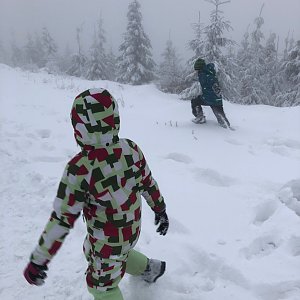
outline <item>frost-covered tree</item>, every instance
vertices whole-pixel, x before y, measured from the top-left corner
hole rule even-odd
[[[284,52],[284,59],[287,59],[288,54],[294,46],[295,42],[293,36],[290,37],[290,31],[284,41],[285,45]]]
[[[204,27],[201,21],[200,11],[199,13],[198,23],[192,23],[192,28],[194,33],[194,37],[188,44],[189,49],[195,54],[188,60],[186,70],[185,68],[184,75],[185,79],[183,88],[180,94],[180,98],[184,100],[190,100],[196,97],[201,93],[201,88],[197,76],[196,72],[194,70],[194,64],[198,57],[205,57],[204,46],[205,46],[204,41]]]
[[[96,30],[95,28],[94,38],[90,51],[90,58],[88,63],[87,78],[91,80],[106,79],[108,79],[107,68],[107,56],[105,52],[104,45],[106,41],[105,34],[105,32],[103,28],[103,21],[101,17],[100,17],[97,23]]]
[[[189,69],[193,71],[193,65],[196,59],[200,57],[204,59],[208,63],[214,63],[222,89],[222,95],[231,100],[232,100],[236,97],[237,93],[236,80],[234,70],[234,57],[227,56],[225,52],[230,46],[235,45],[233,41],[225,37],[225,32],[231,30],[230,22],[224,19],[222,9],[221,11],[221,6],[230,2],[230,0],[225,1],[217,0],[204,0],[214,6],[214,8],[210,15],[210,23],[205,27],[203,27],[200,21],[194,25],[195,37],[196,38],[189,43],[190,49],[194,50],[194,55],[188,62]],[[188,73],[186,81],[190,84],[180,95],[182,99],[191,99],[199,94],[199,85],[197,82],[196,73],[192,71],[192,73]]]
[[[241,67],[240,78],[240,103],[247,104],[268,104],[269,100],[269,95],[267,92],[266,84],[266,80],[265,49],[262,43],[264,36],[262,32],[262,27],[264,23],[264,18],[261,16],[262,8],[260,14],[254,21],[254,30],[250,33],[249,38],[249,45],[244,49],[243,54],[239,57],[239,61],[244,61]]]
[[[82,28],[77,28],[76,31],[76,39],[78,48],[78,52],[75,54],[73,54],[71,61],[71,65],[69,69],[67,70],[67,74],[74,76],[81,77],[79,76],[84,76],[86,72],[86,65],[87,59],[85,55],[83,53],[81,45],[81,38],[80,33],[81,35]]]
[[[45,66],[49,73],[56,73],[58,70],[57,62],[58,58],[57,59],[58,53],[57,46],[54,40],[46,27],[43,27],[41,40],[43,48],[45,59]]]
[[[122,55],[118,58],[119,64],[118,76],[117,80],[123,83],[127,83],[135,85],[138,85],[151,82],[154,78],[154,73],[155,63],[152,58],[151,48],[152,49],[150,40],[144,31],[142,24],[142,15],[140,9],[139,1],[135,0],[129,4],[127,16],[128,21],[126,33],[124,35],[124,40],[119,49]]]
[[[215,64],[223,95],[230,100],[233,100],[237,94],[236,79],[234,71],[234,63],[233,58],[225,54],[225,50],[235,44],[231,39],[225,37],[225,33],[231,31],[232,29],[229,21],[224,19],[223,12],[221,9],[221,6],[231,2],[230,0],[225,1],[219,0],[204,0],[213,5],[214,9],[211,11],[210,18],[210,23],[205,29],[205,44],[204,48],[205,56],[204,58],[209,62],[213,62]]]
[[[54,40],[46,27],[43,27],[42,32],[42,43],[45,54],[47,60],[51,59],[56,58],[57,54],[57,46]]]
[[[25,46],[25,52],[26,68],[33,69],[40,68],[45,66],[45,53],[43,47],[42,41],[40,36],[36,33],[34,37],[34,39],[29,33],[27,36],[27,40]]]
[[[288,51],[286,59],[283,60],[282,65],[283,74],[285,75],[286,85],[286,89],[281,92],[277,94],[277,101],[283,106],[291,106],[300,105],[300,40],[298,40],[290,51]]]
[[[180,63],[180,59],[177,54],[175,47],[174,47],[170,37],[166,44],[166,48],[162,54],[163,59],[159,66],[158,74],[159,78],[159,86],[162,91],[172,93],[178,93],[181,88],[183,77],[182,69]]]
[[[8,61],[7,54],[6,50],[3,45],[1,41],[0,42],[0,63],[6,63],[7,65]]]
[[[24,52],[16,43],[16,42],[13,35],[12,37],[11,44],[11,51],[10,62],[12,67],[23,67],[25,62],[25,56]]]
[[[112,49],[111,47],[107,54],[107,79],[113,81],[115,81],[117,76],[117,58]]]
[[[266,42],[264,49],[264,57],[265,79],[264,77],[266,92],[269,98],[267,104],[276,105],[274,95],[280,91],[283,87],[284,82],[281,76],[278,76],[279,70],[279,65],[277,45],[278,41],[277,40],[277,36],[275,33],[271,33],[269,37]]]
[[[67,73],[70,68],[71,68],[72,60],[72,52],[70,48],[69,44],[67,44],[64,49],[63,53],[59,55],[58,54],[58,59],[57,63],[59,66],[59,70],[63,72],[63,73]]]

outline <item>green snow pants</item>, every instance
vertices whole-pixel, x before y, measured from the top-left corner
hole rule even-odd
[[[143,254],[133,249],[129,251],[127,260],[126,265],[126,273],[135,276],[141,275],[145,270],[147,266],[148,258]],[[89,292],[94,296],[94,300],[124,300],[121,292],[119,288],[117,287],[107,291],[99,291],[96,289],[90,288],[88,287]]]

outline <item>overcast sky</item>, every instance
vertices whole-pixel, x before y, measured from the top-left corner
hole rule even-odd
[[[93,32],[93,27],[97,18],[101,13],[108,43],[116,53],[123,35],[126,30],[128,5],[132,0],[0,0],[0,40],[4,40],[8,48],[10,41],[10,36],[13,32],[19,44],[23,44],[27,33],[39,32],[43,26],[47,26],[50,32],[63,50],[66,44],[73,46],[75,39],[75,28],[82,24],[84,36],[85,47],[87,51]],[[194,36],[190,24],[198,21],[198,14],[200,10],[202,22],[208,24],[209,16],[213,6],[203,0],[140,0],[144,29],[151,40],[154,57],[159,58],[164,48],[170,32],[173,41],[179,53],[185,58],[188,54],[186,47],[187,42]],[[254,19],[259,13],[261,6],[265,3],[262,15],[265,20],[264,31],[267,37],[271,31],[279,34],[281,47],[283,45],[283,41],[289,31],[293,33],[295,39],[300,39],[300,0],[231,0],[231,3],[223,5],[224,15],[231,23],[233,30],[228,36],[239,42],[250,23],[250,29]]]

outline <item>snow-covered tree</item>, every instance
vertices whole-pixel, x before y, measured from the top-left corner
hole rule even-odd
[[[189,49],[193,51],[194,55],[188,60],[186,68],[184,72],[184,85],[182,90],[180,94],[180,98],[184,100],[190,100],[196,97],[201,93],[201,88],[197,76],[196,72],[194,70],[194,64],[196,60],[200,57],[205,57],[204,46],[205,46],[204,41],[204,27],[201,22],[200,11],[199,14],[198,22],[192,24],[192,28],[194,33],[194,38],[188,44]]]
[[[279,65],[277,45],[277,36],[275,33],[271,33],[269,37],[266,42],[264,49],[264,54],[265,82],[265,86],[267,90],[266,92],[270,100],[265,104],[276,105],[274,95],[278,92],[283,88],[283,80],[281,76],[278,76],[279,70]]]
[[[67,74],[79,77],[85,75],[86,71],[86,65],[87,59],[85,55],[83,53],[81,46],[81,39],[80,35],[82,30],[81,28],[77,28],[76,31],[76,39],[78,48],[78,52],[75,54],[73,54],[71,61],[71,65],[69,69],[67,70]]]
[[[135,85],[138,85],[151,82],[154,78],[154,73],[155,63],[152,58],[151,47],[152,49],[150,40],[144,31],[142,24],[142,15],[140,9],[139,1],[135,0],[129,4],[127,16],[128,21],[126,33],[124,35],[124,40],[119,49],[122,55],[118,58],[119,64],[118,76],[117,80],[123,83],[127,83]]]
[[[107,79],[113,81],[117,80],[116,79],[117,73],[117,58],[115,54],[114,53],[112,48],[111,47],[107,54]]]
[[[51,59],[56,58],[57,52],[57,46],[54,40],[46,27],[43,27],[42,32],[42,43],[46,58],[47,58],[47,60]]]
[[[67,44],[64,49],[63,53],[59,55],[58,54],[58,59],[57,63],[59,66],[59,70],[63,72],[63,73],[67,73],[70,68],[71,68],[72,62],[72,52],[70,48],[69,44]]]
[[[225,33],[231,31],[232,29],[230,22],[224,19],[223,15],[223,11],[221,10],[221,6],[231,2],[230,0],[225,1],[219,0],[204,0],[213,5],[214,9],[211,11],[210,18],[210,24],[205,27],[205,44],[204,48],[205,56],[204,58],[209,62],[213,62],[215,64],[218,77],[222,90],[222,95],[232,101],[237,95],[236,80],[234,69],[234,65],[233,58],[225,54],[225,50],[230,48],[235,43],[230,39],[225,37]]]
[[[11,44],[11,51],[10,62],[13,68],[14,67],[23,67],[25,62],[25,56],[24,52],[16,43],[16,42],[13,35],[12,37]]]
[[[107,56],[105,52],[104,45],[106,41],[105,34],[105,32],[103,28],[103,21],[101,17],[100,17],[97,23],[97,27],[96,27],[94,35],[94,39],[90,50],[90,56],[91,56],[88,63],[87,78],[91,80],[106,79],[108,79],[107,68]]]
[[[34,39],[29,33],[27,36],[27,40],[25,46],[25,52],[26,68],[33,69],[40,68],[45,66],[45,53],[43,47],[42,41],[40,36],[36,33],[34,37]]]
[[[282,65],[282,69],[284,73],[286,82],[286,89],[281,92],[277,94],[277,101],[283,106],[291,106],[300,105],[300,40],[298,40],[290,51],[288,51],[286,59],[283,60]]]
[[[287,59],[288,54],[294,46],[295,42],[293,36],[290,37],[290,31],[284,41],[285,45],[284,52],[284,59]]]
[[[41,40],[43,48],[45,59],[45,66],[49,73],[54,73],[58,72],[57,59],[58,61],[57,54],[57,46],[54,40],[46,27],[43,27]]]
[[[254,21],[254,30],[250,33],[249,38],[249,43],[246,48],[242,49],[242,53],[239,58],[239,62],[243,61],[240,72],[240,103],[247,104],[268,104],[270,96],[267,91],[266,84],[266,69],[265,60],[266,56],[265,53],[265,49],[262,43],[264,36],[262,32],[262,27],[264,23],[264,18],[261,16],[262,8],[260,14]]]
[[[0,63],[6,63],[7,65],[8,61],[7,54],[6,50],[3,45],[1,41],[0,42]]]
[[[225,20],[223,16],[223,12],[220,8],[221,6],[230,2],[230,0],[225,1],[217,0],[204,0],[215,6],[210,15],[210,23],[205,27],[203,27],[200,21],[200,16],[198,23],[194,25],[195,38],[189,42],[190,49],[194,51],[194,55],[188,62],[188,66],[190,70],[193,70],[193,64],[198,57],[203,58],[208,63],[214,63],[215,65],[219,81],[222,88],[222,95],[231,100],[232,100],[237,96],[236,79],[234,69],[234,63],[233,58],[225,54],[225,51],[235,43],[224,36],[225,32],[231,30],[230,22]],[[199,94],[199,84],[197,81],[196,73],[192,71],[186,75],[186,81],[188,84],[187,88],[181,93],[180,97],[183,99],[191,99]]]
[[[181,88],[182,83],[183,79],[183,74],[182,69],[180,63],[180,59],[177,54],[176,50],[170,38],[169,39],[166,44],[166,48],[162,54],[163,60],[159,66],[159,72],[158,70],[159,80],[159,86],[162,91],[172,93],[178,93]]]

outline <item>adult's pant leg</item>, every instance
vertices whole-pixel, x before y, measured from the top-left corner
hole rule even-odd
[[[148,258],[143,254],[133,249],[132,248],[129,252],[126,264],[126,273],[137,276],[137,275],[141,275],[146,269],[148,262]]]
[[[216,117],[219,124],[222,125],[227,125],[229,128],[230,124],[230,123],[227,118],[223,109],[223,106],[211,106],[211,108]]]
[[[203,110],[201,106],[202,100],[201,96],[199,96],[191,100],[191,102],[192,112],[195,117],[199,116],[203,116]]]
[[[124,299],[120,290],[118,287],[116,287],[112,289],[107,291],[98,291],[97,289],[89,288],[88,289],[89,292],[93,295],[94,299],[95,300],[124,300]]]

